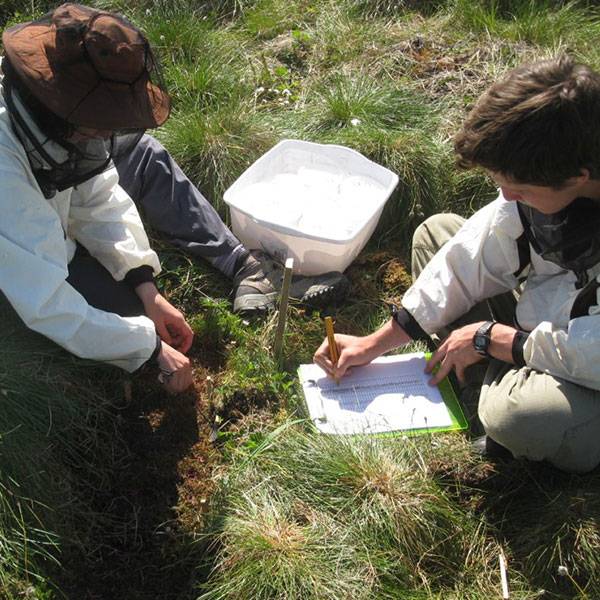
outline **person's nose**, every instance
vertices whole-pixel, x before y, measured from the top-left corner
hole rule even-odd
[[[504,198],[508,201],[518,201],[522,200],[522,195],[521,195],[506,188],[502,187],[501,186],[502,193]]]

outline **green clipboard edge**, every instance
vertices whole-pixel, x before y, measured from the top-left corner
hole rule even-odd
[[[451,426],[445,427],[438,427],[407,430],[402,431],[402,434],[412,434],[416,435],[426,433],[468,430],[468,424],[461,406],[453,387],[448,377],[445,377],[437,386],[444,401],[448,409],[452,422]],[[432,352],[425,352],[425,358],[428,362],[432,356]],[[439,365],[434,369],[434,373],[439,370]]]
[[[409,436],[457,431],[463,431],[468,429],[468,423],[456,394],[448,377],[445,377],[437,386],[444,402],[448,409],[452,423],[450,426],[446,426],[426,428],[419,428],[376,433],[362,433],[348,434],[326,433],[319,431],[312,419],[308,418],[312,428],[322,435],[338,435],[361,436],[384,437]],[[432,352],[425,352],[424,357],[428,362],[432,356]],[[303,404],[304,411],[308,413],[308,409],[305,402]],[[439,365],[434,370],[434,374],[439,369]]]

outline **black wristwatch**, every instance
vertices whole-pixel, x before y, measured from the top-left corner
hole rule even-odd
[[[491,331],[496,322],[494,321],[488,321],[479,327],[473,337],[473,347],[477,353],[484,357],[488,357],[490,356],[488,351],[491,340]]]

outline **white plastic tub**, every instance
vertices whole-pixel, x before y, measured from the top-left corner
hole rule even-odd
[[[294,140],[283,140],[250,166],[224,194],[224,200],[230,209],[233,232],[248,249],[261,249],[282,262],[287,258],[294,258],[294,272],[306,275],[345,270],[361,251],[375,229],[385,204],[398,182],[398,175],[373,162],[354,150],[336,145],[326,145]]]

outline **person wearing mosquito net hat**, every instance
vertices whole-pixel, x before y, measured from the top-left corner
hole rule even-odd
[[[159,294],[153,279],[160,270],[159,258],[149,245],[142,221],[178,247],[208,262],[234,281],[234,310],[250,314],[272,309],[281,283],[282,267],[263,253],[246,249],[227,228],[211,205],[186,177],[165,149],[144,131],[162,125],[170,115],[170,99],[161,78],[159,66],[144,34],[121,15],[70,3],[62,5],[36,21],[19,24],[4,30],[0,106],[0,194],[4,203],[0,227],[0,290],[27,326],[81,357],[104,361],[132,371],[156,360],[168,391],[179,392],[191,384],[191,367],[185,355],[192,343],[192,331],[181,313]],[[291,294],[307,304],[320,305],[334,300],[345,293],[349,282],[338,272],[312,278],[294,278]]]

